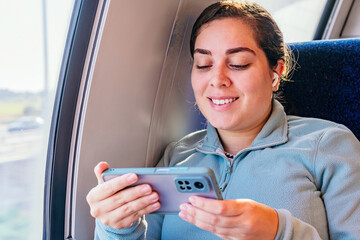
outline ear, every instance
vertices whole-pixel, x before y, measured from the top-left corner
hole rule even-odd
[[[281,76],[283,73],[285,68],[284,61],[280,59],[277,61],[277,65],[273,67],[274,76],[273,79],[272,89],[273,91],[277,91],[279,88]]]
[[[285,68],[285,65],[283,60],[279,59],[277,62],[277,66],[276,64],[273,68],[273,71],[279,75],[281,77],[284,72]]]

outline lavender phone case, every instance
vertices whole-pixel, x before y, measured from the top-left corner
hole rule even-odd
[[[128,173],[134,173],[138,175],[138,182],[133,185],[137,185],[145,183],[150,184],[154,190],[159,194],[159,200],[161,205],[160,209],[153,213],[168,214],[178,214],[180,204],[187,202],[190,196],[200,196],[215,199],[222,199],[221,193],[218,186],[214,173],[211,169],[203,167],[171,167],[169,168],[112,168],[105,171],[102,175],[103,180],[107,181],[120,175]]]

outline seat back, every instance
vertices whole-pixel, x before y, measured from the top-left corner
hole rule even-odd
[[[360,39],[349,39],[345,40],[327,40],[288,44],[293,51],[296,64],[291,81],[284,82],[281,87],[282,94],[284,98],[284,103],[287,113],[305,117],[315,117],[329,120],[343,124],[349,128],[360,140],[360,54]]]

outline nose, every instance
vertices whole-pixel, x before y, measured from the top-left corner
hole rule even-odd
[[[214,87],[228,87],[231,85],[231,81],[226,71],[225,67],[221,66],[220,66],[216,69],[215,70],[210,82],[210,85]]]

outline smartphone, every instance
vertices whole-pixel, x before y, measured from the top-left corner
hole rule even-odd
[[[164,214],[176,214],[180,211],[179,207],[181,203],[188,202],[189,196],[198,196],[221,200],[222,198],[214,173],[210,168],[202,167],[162,167],[158,168],[113,168],[103,171],[102,178],[105,182],[120,175],[128,173],[134,173],[138,175],[138,182],[128,187],[146,183],[152,186],[152,189],[158,193],[161,206],[155,213]]]

